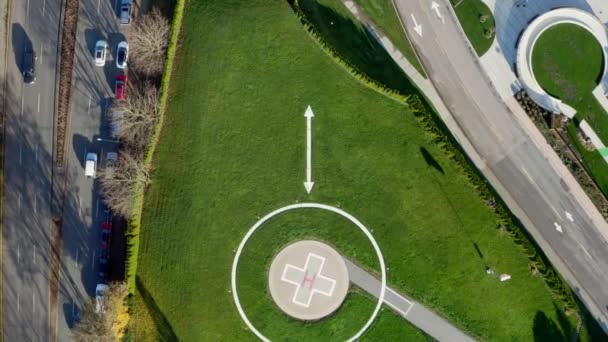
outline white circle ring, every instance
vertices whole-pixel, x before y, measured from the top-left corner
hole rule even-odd
[[[363,335],[373,322],[379,313],[384,300],[386,288],[386,269],[384,259],[378,244],[368,229],[358,220],[353,216],[346,212],[338,208],[324,204],[314,203],[298,203],[279,208],[263,217],[250,228],[241,242],[236,252],[233,262],[231,274],[231,285],[233,298],[241,317],[251,331],[260,339],[265,342],[271,341],[255,328],[255,327],[249,320],[242,307],[238,296],[236,284],[236,275],[239,259],[246,244],[256,230],[267,221],[273,217],[290,210],[306,208],[314,208],[329,211],[340,215],[347,219],[354,224],[364,233],[371,243],[375,251],[380,264],[381,272],[381,286],[377,304],[371,316],[363,327],[357,333],[346,341],[350,342],[354,341]]]

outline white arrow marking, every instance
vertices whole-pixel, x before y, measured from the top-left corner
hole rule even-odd
[[[556,222],[554,222],[554,225],[557,231],[561,233],[563,233],[563,229],[562,229],[561,225],[560,225]]]
[[[306,121],[307,125],[306,138],[307,145],[306,150],[306,160],[307,164],[306,169],[306,181],[303,183],[308,194],[311,192],[315,182],[312,181],[312,117],[314,117],[314,114],[310,106],[308,106],[305,112]]]
[[[431,5],[431,9],[435,11],[438,18],[444,23],[444,18],[439,10],[440,6],[437,2],[433,1]]]
[[[413,21],[415,26],[414,25],[414,29],[422,38],[422,26],[419,24],[418,23],[414,15],[415,14],[411,14],[411,17]]]
[[[565,214],[568,220],[572,222],[574,222],[574,219],[572,214],[566,211]]]

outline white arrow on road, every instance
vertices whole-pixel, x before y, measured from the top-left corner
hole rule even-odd
[[[437,2],[433,1],[432,1],[431,5],[431,9],[436,12],[437,17],[444,23],[444,18],[439,9],[440,7],[440,6]]]
[[[554,222],[554,225],[557,231],[561,233],[563,233],[563,231],[562,226],[557,223],[558,222]]]
[[[314,113],[309,105],[306,110],[304,115],[306,118],[307,129],[306,132],[306,144],[307,142],[306,151],[306,160],[307,164],[306,169],[306,181],[303,183],[308,194],[311,192],[315,182],[312,181],[312,117],[314,117]]]
[[[572,214],[566,211],[565,214],[568,220],[572,222],[574,222],[574,219]]]
[[[422,26],[419,24],[418,23],[414,15],[415,14],[411,14],[411,17],[414,23],[414,29],[422,38]]]

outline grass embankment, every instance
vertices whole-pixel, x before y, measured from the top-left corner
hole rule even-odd
[[[407,35],[402,28],[400,21],[396,13],[391,0],[358,0],[356,2],[360,7],[388,37],[398,49],[402,52],[405,57],[416,69],[422,76],[426,78],[426,74],[415,52]]]
[[[495,38],[495,21],[492,12],[482,0],[450,0],[451,3],[463,29],[476,52],[480,57],[486,53],[492,45]]]
[[[538,39],[533,52],[532,65],[538,82],[548,93],[576,109],[577,113],[568,130],[570,137],[577,149],[583,157],[583,162],[604,194],[608,194],[608,165],[598,152],[587,151],[582,145],[576,135],[575,125],[582,120],[586,120],[604,143],[608,143],[608,114],[601,106],[592,94],[603,72],[603,55],[601,47],[593,35],[585,29],[573,24],[560,24],[549,29]]]
[[[306,32],[286,2],[253,1],[191,1],[184,16],[183,37],[176,59],[165,125],[155,157],[155,167],[145,201],[132,332],[137,340],[169,339],[196,340],[254,340],[237,314],[230,291],[230,270],[234,251],[247,230],[261,216],[276,208],[299,201],[314,201],[342,207],[373,229],[389,267],[389,283],[434,308],[475,335],[493,340],[529,340],[553,326],[557,336],[571,336],[573,322],[558,311],[541,278],[530,276],[527,259],[508,237],[497,232],[495,216],[484,204],[457,165],[442,152],[404,106],[363,85],[325,54]],[[384,311],[365,338],[369,340],[410,340],[425,337],[389,311]],[[303,112],[309,103],[314,108],[314,163],[315,187],[310,197],[303,191],[305,134]],[[266,296],[264,288],[254,286],[264,278],[258,273],[241,276],[242,297]],[[391,64],[376,64],[377,76],[385,76],[398,89],[413,89],[405,77],[391,74]],[[271,235],[265,252],[256,247],[246,261],[259,268],[266,264],[278,234]],[[366,296],[354,296],[343,309],[365,310],[373,301]],[[273,323],[259,328],[265,333],[286,338],[289,330]],[[352,42],[364,42],[365,33],[347,18],[338,23],[352,27]],[[506,284],[485,273],[486,266],[513,276]],[[277,317],[281,317],[268,306],[244,308]],[[350,56],[366,63],[364,52],[354,48]],[[302,223],[317,223],[317,228],[332,221],[315,221],[314,215]],[[360,243],[353,241],[350,252],[360,252]]]

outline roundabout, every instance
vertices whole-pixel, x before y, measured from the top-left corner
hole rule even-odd
[[[268,285],[273,300],[280,310],[293,318],[306,321],[319,320],[333,313],[343,302],[349,286],[348,273],[340,254],[327,244],[316,241],[307,240],[293,243],[282,249],[273,259],[268,276]],[[266,215],[256,222],[247,232],[237,248],[233,261],[231,273],[231,293],[239,314],[249,329],[262,341],[271,341],[251,321],[247,315],[238,293],[238,271],[240,259],[248,242],[261,227],[270,220],[286,212],[302,209],[317,209],[339,215],[357,227],[369,241],[374,251],[379,264],[381,277],[379,293],[377,301],[371,314],[362,327],[346,340],[350,342],[359,339],[372,324],[378,315],[384,301],[386,289],[386,268],[384,259],[378,244],[369,230],[356,218],[340,208],[318,203],[298,203],[279,208]],[[327,276],[323,271],[327,259],[331,276]],[[319,302],[315,304],[315,297],[320,298]],[[321,297],[330,298],[324,302]]]
[[[534,73],[532,58],[535,46],[541,36],[548,30],[558,25],[567,24],[576,25],[591,33],[601,47],[602,53],[603,66],[600,83],[598,87],[602,87],[606,79],[606,73],[608,50],[608,33],[600,21],[592,14],[582,10],[574,8],[560,8],[548,12],[538,17],[531,22],[521,36],[517,47],[516,66],[518,77],[522,85],[528,93],[531,99],[545,109],[555,113],[562,113],[571,119],[576,114],[577,110],[566,104],[561,100],[547,93],[539,83]]]

